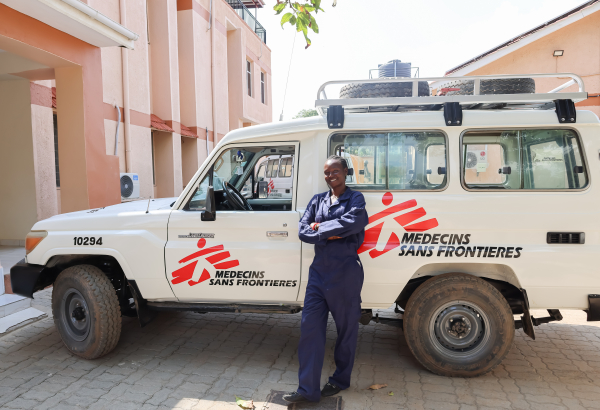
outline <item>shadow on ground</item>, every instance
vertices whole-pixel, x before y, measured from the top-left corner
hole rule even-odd
[[[235,396],[254,400],[257,409],[261,409],[271,390],[282,391],[294,390],[297,386],[297,349],[300,315],[163,313],[147,327],[140,329],[136,319],[124,318],[120,343],[111,354],[91,362],[73,356],[63,347],[51,317],[18,330],[0,338],[0,407],[8,409],[84,408],[95,409],[236,409]],[[343,392],[344,409],[460,409],[513,408],[517,409],[600,408],[600,328],[585,324],[565,324],[559,323],[537,328],[537,341],[532,341],[518,330],[513,349],[504,362],[488,375],[472,379],[438,377],[423,369],[410,354],[400,329],[378,324],[360,327],[358,351],[351,388]],[[322,380],[323,384],[334,369],[333,356],[335,326],[330,319],[328,330],[328,346]],[[36,293],[35,306],[49,313],[50,289]],[[367,387],[376,383],[389,385],[384,389],[370,392]]]

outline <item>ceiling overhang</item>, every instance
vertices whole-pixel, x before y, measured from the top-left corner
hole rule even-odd
[[[0,0],[0,2],[11,8],[81,40],[97,47],[106,47],[119,46],[134,49],[134,43],[137,39],[138,35],[103,15],[96,10],[77,0]]]

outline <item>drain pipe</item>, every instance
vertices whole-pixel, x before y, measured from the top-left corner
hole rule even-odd
[[[120,109],[117,103],[115,103],[114,106],[116,108],[118,115],[117,125],[116,129],[115,138],[115,144],[114,155],[118,157],[118,150],[119,134],[119,130],[121,119],[121,114]]]
[[[206,145],[207,157],[208,159],[209,148],[208,133],[208,129],[207,127],[205,128],[206,134]]]
[[[209,30],[211,30],[211,85],[212,97],[213,141],[213,147],[215,146],[217,135],[217,114],[216,99],[215,80],[216,76],[215,69],[215,38],[214,33],[215,17],[213,11],[213,0],[211,0],[210,5]],[[209,153],[208,148],[208,134],[207,137],[207,158]]]
[[[127,51],[126,47],[121,49],[122,57],[122,70],[123,92],[124,123],[124,132],[125,154],[126,172],[128,173],[132,172],[131,167],[131,160],[130,121],[129,88],[128,57]],[[126,25],[126,0],[120,0],[120,8],[121,24]]]

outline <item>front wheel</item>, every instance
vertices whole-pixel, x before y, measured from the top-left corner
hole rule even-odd
[[[432,372],[443,376],[466,377],[475,377],[489,372],[501,362],[511,349],[514,337],[514,321],[511,309],[506,300],[498,290],[482,279],[464,274],[452,273],[438,276],[430,279],[420,286],[411,296],[407,304],[403,322],[405,336],[409,347],[413,354],[422,365]]]
[[[52,307],[55,324],[66,347],[73,353],[86,359],[94,359],[109,353],[117,345],[121,331],[121,318],[119,302],[114,288],[107,276],[97,267],[90,265],[78,265],[66,269],[60,273],[53,285],[52,302]]]

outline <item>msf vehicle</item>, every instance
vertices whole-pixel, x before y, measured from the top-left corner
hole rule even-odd
[[[298,222],[313,195],[327,190],[321,168],[327,157],[335,153],[349,160],[348,186],[364,194],[369,218],[364,242],[358,251],[365,273],[362,295],[362,325],[375,321],[402,327],[409,349],[425,368],[440,375],[466,377],[482,375],[501,363],[511,349],[516,328],[534,339],[536,326],[562,319],[560,310],[585,310],[589,321],[600,320],[600,276],[597,272],[600,252],[600,161],[600,121],[593,112],[575,110],[575,103],[587,99],[582,79],[572,74],[542,74],[419,79],[405,78],[326,83],[319,91],[316,104],[321,116],[230,131],[218,144],[178,198],[146,200],[59,215],[36,223],[27,237],[27,258],[10,270],[14,293],[30,297],[37,291],[53,285],[52,305],[55,323],[67,349],[83,358],[99,358],[114,349],[121,333],[121,316],[136,316],[143,327],[160,311],[226,312],[295,314],[301,311],[315,248],[298,240]],[[325,87],[343,85],[338,99],[326,99]],[[394,317],[378,317],[372,311],[396,306]],[[531,309],[547,309],[545,317],[532,317]],[[565,77],[572,80],[548,92],[547,84],[564,82]]]

